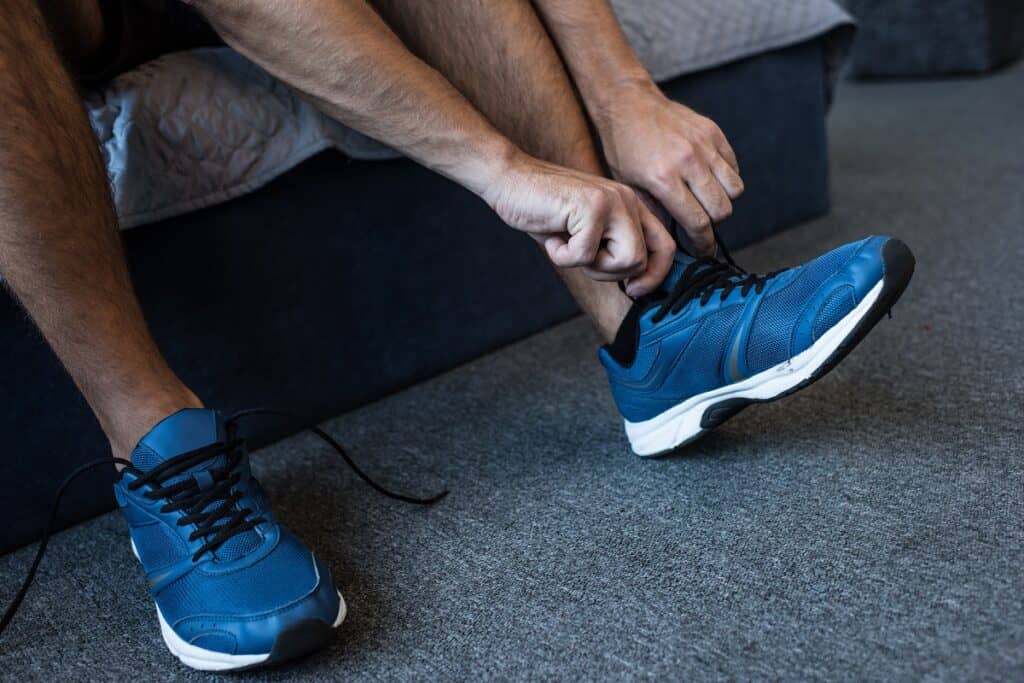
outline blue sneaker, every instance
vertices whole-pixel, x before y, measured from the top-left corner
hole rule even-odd
[[[620,328],[614,341],[599,351],[632,448],[640,456],[666,453],[699,437],[752,403],[769,401],[796,391],[823,376],[847,354],[894,304],[910,281],[915,261],[906,245],[895,239],[877,236],[839,247],[801,266],[765,275],[747,274],[736,267],[726,251],[727,263],[679,255],[659,293],[636,301]]]
[[[297,537],[275,519],[261,486],[252,475],[243,442],[235,438],[235,425],[211,409],[184,409],[164,419],[140,441],[113,489],[127,521],[133,549],[145,571],[156,606],[163,639],[172,653],[188,666],[203,670],[236,670],[276,663],[310,652],[327,642],[346,615],[346,606],[326,567]]]

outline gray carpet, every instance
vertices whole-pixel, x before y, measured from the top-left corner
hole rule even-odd
[[[848,360],[822,382],[782,402],[750,409],[680,455],[648,462],[631,456],[593,351],[598,340],[583,320],[576,320],[328,424],[375,474],[406,489],[451,488],[450,498],[429,511],[387,501],[359,483],[313,437],[297,437],[257,454],[255,463],[283,518],[327,560],[350,604],[350,616],[329,649],[290,668],[259,674],[268,679],[542,678],[815,679],[1021,679],[1024,675],[1024,468],[1022,337],[1024,333],[1024,68],[1019,66],[986,79],[928,83],[844,84],[832,121],[834,212],[738,255],[751,267],[769,269],[796,262],[871,231],[896,234],[913,246],[918,272],[902,302]],[[144,582],[131,555],[121,519],[110,515],[55,537],[36,586],[0,647],[0,671],[14,679],[202,678],[177,664],[164,650]],[[30,561],[31,548],[0,559],[0,596],[5,602]]]

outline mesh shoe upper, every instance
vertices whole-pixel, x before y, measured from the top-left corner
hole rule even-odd
[[[266,496],[252,475],[247,461],[218,412],[188,408],[167,418],[146,435],[132,454],[133,468],[127,468],[115,486],[115,493],[128,524],[133,543],[164,621],[188,644],[230,654],[260,654],[270,652],[276,636],[291,623],[316,617],[331,625],[339,611],[340,601],[328,571],[305,545],[271,515]]]
[[[758,287],[722,289],[707,296],[694,298],[679,310],[658,313],[665,303],[664,297],[638,303],[624,322],[616,343],[602,348],[599,356],[608,373],[613,395],[624,417],[633,423],[650,419],[693,396],[746,379],[790,359],[805,350],[850,312],[883,277],[882,247],[889,238],[871,237],[833,250],[805,264],[760,279]],[[665,289],[671,289],[692,260],[681,256],[674,265]]]

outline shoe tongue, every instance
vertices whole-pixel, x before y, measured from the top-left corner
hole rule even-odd
[[[659,289],[664,295],[670,293],[677,283],[688,266],[697,260],[685,252],[677,250],[672,265],[668,274]],[[701,268],[696,271],[700,272]]]
[[[142,438],[131,455],[133,466],[146,473],[163,462],[182,454],[218,442],[226,441],[226,435],[223,417],[217,411],[206,409],[183,409],[164,419]],[[223,455],[200,463],[193,471],[208,469],[223,461]]]

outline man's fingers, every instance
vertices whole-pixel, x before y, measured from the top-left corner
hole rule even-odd
[[[647,264],[647,252],[643,237],[638,210],[639,201],[630,196],[628,209],[624,204],[611,213],[607,230],[604,235],[603,246],[597,253],[591,267],[606,274],[613,275],[615,279],[623,279],[643,272]]]
[[[615,253],[613,249],[600,249],[589,270],[602,273],[605,277],[594,279],[622,280],[636,276],[644,272],[647,266],[647,254],[643,253],[627,258]]]
[[[706,211],[681,178],[672,182],[659,186],[653,194],[665,207],[686,232],[699,256],[712,257],[715,252],[715,242],[711,220]]]
[[[554,235],[544,238],[542,242],[543,247],[550,261],[555,265],[559,267],[570,267],[570,255],[568,251],[567,240],[564,235]]]
[[[737,156],[722,132],[718,129],[718,134],[712,137],[712,141],[715,149],[727,163],[736,175],[740,174]]]
[[[544,239],[543,243],[546,253],[553,264],[560,267],[569,268],[590,265],[594,260],[600,246],[600,230],[591,226],[584,229],[571,236],[564,235],[553,235]]]
[[[568,233],[538,237],[553,264],[565,268],[581,267],[590,278],[605,281],[616,281],[643,273],[647,266],[647,254],[639,212],[643,207],[633,191],[624,186],[611,185],[592,192],[575,219],[567,226]]]
[[[714,149],[733,170],[738,175],[740,171],[736,154],[721,129],[710,119],[704,118],[702,130]]]
[[[714,157],[710,167],[713,175],[724,190],[730,199],[736,199],[744,192],[744,185],[742,180],[732,166],[728,164],[726,160],[719,156]]]
[[[671,267],[676,249],[675,241],[662,224],[646,206],[641,205],[639,212],[648,254],[646,269],[639,275],[629,280],[626,285],[626,294],[632,297],[638,297],[653,291],[663,282]]]
[[[732,203],[723,187],[707,167],[699,167],[690,170],[686,179],[687,184],[706,212],[711,219],[713,223],[719,223],[727,219],[732,213]]]

